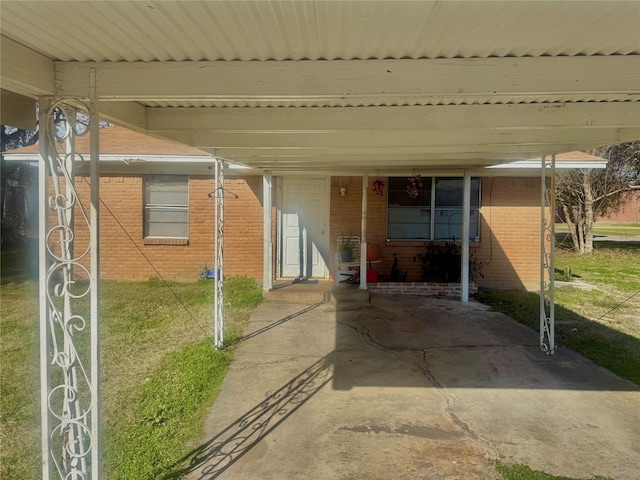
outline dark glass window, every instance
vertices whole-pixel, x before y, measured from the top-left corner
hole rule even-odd
[[[387,239],[392,240],[461,240],[462,228],[463,177],[427,177],[421,178],[423,187],[418,190],[418,195],[414,198],[408,194],[407,189],[410,179],[403,177],[391,177],[388,181],[388,198]],[[471,181],[471,187],[470,238],[479,237],[480,178],[474,177]]]

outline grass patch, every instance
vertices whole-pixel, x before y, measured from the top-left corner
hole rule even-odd
[[[555,263],[557,269],[563,270],[570,269],[575,278],[587,283],[591,283],[599,287],[613,287],[623,293],[627,292],[632,293],[640,291],[640,243],[634,242],[594,241],[594,254],[577,255],[567,246],[557,249]]]
[[[556,306],[556,343],[571,348],[626,379],[640,386],[640,320],[637,313],[640,309],[640,294],[632,296],[640,291],[640,247],[632,243],[608,242],[596,242],[593,255],[578,255],[566,249],[557,249],[556,268],[564,272],[570,271],[573,279],[593,285],[594,289],[590,291],[570,287],[556,288],[555,294]],[[539,298],[537,294],[521,291],[480,291],[476,298],[485,303],[534,329],[539,330]]]
[[[212,282],[180,283],[169,283],[170,290],[162,282],[151,280],[147,282],[108,282],[103,285],[103,355],[104,409],[103,422],[105,430],[105,473],[108,478],[121,479],[155,478],[155,472],[174,461],[181,452],[180,445],[188,438],[197,437],[204,413],[216,394],[231,356],[229,351],[216,351],[211,341]],[[227,317],[235,315],[235,323],[242,324],[245,319],[239,317],[233,308],[227,308]],[[189,310],[189,314],[180,306],[181,301]],[[175,292],[180,300],[176,299],[171,291]]]
[[[556,344],[561,347],[567,347],[581,354],[602,366],[640,386],[640,340],[636,337],[598,322],[585,318],[574,311],[562,305],[564,293],[557,289],[556,294]],[[491,306],[495,309],[528,326],[535,330],[539,330],[539,295],[530,292],[516,291],[481,291],[475,296],[478,300]],[[578,296],[591,292],[573,291]]]
[[[594,235],[600,235],[616,237],[631,237],[640,235],[640,224],[638,223],[619,224],[603,223],[594,223],[593,230]],[[556,224],[555,228],[557,232],[569,232],[567,224]]]
[[[37,286],[32,282],[23,282],[2,284],[0,295],[0,307],[2,312],[0,326],[0,478],[13,479],[39,478],[40,473],[39,372],[39,367],[37,354],[39,342],[37,327],[38,310],[37,295]]]
[[[495,464],[496,469],[502,476],[504,480],[613,480],[609,477],[597,476],[592,477],[589,479],[580,479],[562,476],[555,476],[538,470],[534,470],[527,466],[518,464],[508,466],[498,460]]]
[[[212,344],[213,281],[169,284],[179,300],[158,279],[144,282],[122,282],[102,281],[101,288],[102,405],[104,476],[111,479],[154,479],[176,467],[175,462],[186,456],[201,433],[204,416],[216,396],[233,353],[233,348],[217,351]],[[1,387],[0,410],[0,478],[40,478],[40,450],[38,302],[38,286],[26,274],[22,251],[2,247],[0,371]],[[225,283],[225,336],[231,341],[240,335],[251,313],[262,300],[261,291],[254,280],[246,278],[230,278]]]
[[[105,469],[110,479],[156,479],[188,452],[185,447],[189,441],[199,437],[205,415],[217,394],[231,359],[231,351],[217,351],[210,340],[204,340],[168,356],[144,385],[133,390],[127,397],[127,402],[134,406],[125,414],[113,418],[106,430]]]

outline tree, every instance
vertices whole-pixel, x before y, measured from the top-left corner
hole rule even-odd
[[[591,169],[581,169],[571,170],[561,173],[557,176],[556,197],[558,205],[561,209],[570,231],[574,249],[579,253],[591,253],[593,249],[593,225],[596,218],[618,210],[631,191],[640,190],[640,140],[634,142],[602,147],[588,152],[594,155],[599,156],[608,160],[607,168],[601,170]]]
[[[24,190],[26,186],[24,181],[30,177],[30,166],[16,162],[11,164],[4,159],[3,152],[35,144],[39,141],[39,126],[36,124],[36,131],[29,131],[6,125],[0,125],[1,140],[0,147],[0,218],[3,222],[1,231],[2,241],[15,238],[20,235],[21,223],[24,218],[24,212],[15,210],[8,212],[4,210],[7,197],[7,186],[10,181]],[[76,111],[75,123],[77,132],[85,132],[89,127],[90,117],[82,111]],[[58,130],[65,120],[65,113],[60,108],[56,108],[53,113],[53,122]],[[110,126],[108,122],[100,121],[100,128]],[[36,105],[36,113],[38,110],[38,105]]]
[[[21,219],[19,212],[12,211],[7,215],[5,211],[5,201],[7,194],[7,186],[10,179],[19,182],[27,176],[28,166],[17,163],[11,164],[5,161],[2,152],[34,144],[38,141],[38,132],[25,130],[20,129],[6,125],[0,125],[0,218],[2,221],[2,241],[6,240],[15,236],[19,230]]]

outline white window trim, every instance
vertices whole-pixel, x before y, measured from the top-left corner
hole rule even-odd
[[[148,174],[143,176],[143,239],[146,240],[189,240],[190,236],[190,207],[189,203],[190,195],[190,177],[187,175]],[[170,204],[146,203],[147,183],[150,178],[164,177],[183,177],[186,179],[187,199],[187,204]],[[175,235],[168,236],[148,235],[149,225],[148,213],[153,210],[157,211],[164,209],[175,211],[186,212],[187,222],[187,236]]]

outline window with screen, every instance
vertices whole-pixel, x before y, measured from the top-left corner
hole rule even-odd
[[[167,238],[188,239],[189,233],[188,176],[178,175],[146,175],[144,181],[144,238]]]

